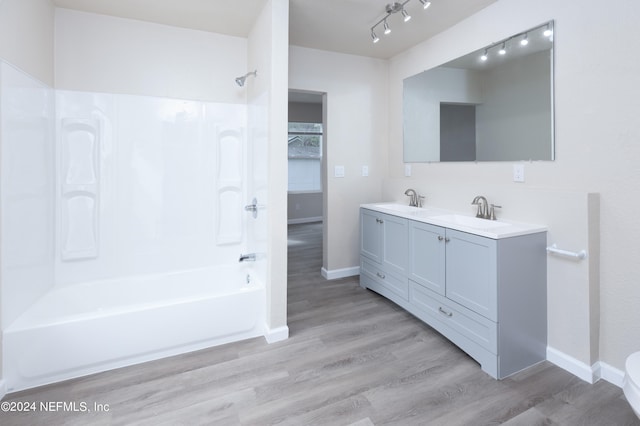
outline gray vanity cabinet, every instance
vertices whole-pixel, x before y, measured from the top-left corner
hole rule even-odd
[[[361,244],[361,273],[371,280],[371,288],[395,301],[399,298],[406,301],[408,297],[407,267],[408,263],[408,220],[399,217],[361,208],[360,232]]]
[[[546,232],[541,232],[498,239],[494,239],[414,220],[410,220],[361,208],[361,286],[375,291],[392,300],[440,332],[481,364],[483,370],[495,378],[503,378],[546,359]]]

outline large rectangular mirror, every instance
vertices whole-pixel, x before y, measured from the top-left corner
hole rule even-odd
[[[554,160],[553,79],[553,20],[539,26],[519,33],[442,65],[405,79],[403,85],[404,162]]]

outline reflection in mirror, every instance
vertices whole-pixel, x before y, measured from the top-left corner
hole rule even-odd
[[[553,95],[553,20],[537,27],[517,34],[442,65],[405,79],[403,97],[404,162],[554,160]]]

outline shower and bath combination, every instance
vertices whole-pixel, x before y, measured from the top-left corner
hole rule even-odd
[[[255,77],[257,77],[257,70],[250,72],[240,77],[237,77],[235,80],[236,84],[238,84],[238,86],[243,87],[248,76],[252,75]]]
[[[260,239],[269,234],[257,198],[245,209],[247,192],[259,181],[255,171],[266,170],[267,157],[253,151],[268,134],[267,108],[256,115],[250,100],[235,103],[109,93],[83,92],[54,89],[0,59],[0,156],[3,165],[39,161],[43,167],[2,167],[0,185],[2,196],[0,231],[2,250],[0,254],[2,332],[0,395],[231,342],[273,334],[267,326],[267,252]],[[184,115],[185,104],[198,113]]]

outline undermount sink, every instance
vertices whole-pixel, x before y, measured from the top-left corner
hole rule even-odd
[[[436,216],[432,217],[433,220],[437,220],[471,228],[480,229],[490,229],[502,227],[510,225],[504,222],[473,217],[472,216],[468,216],[456,214],[448,214],[444,215]]]

